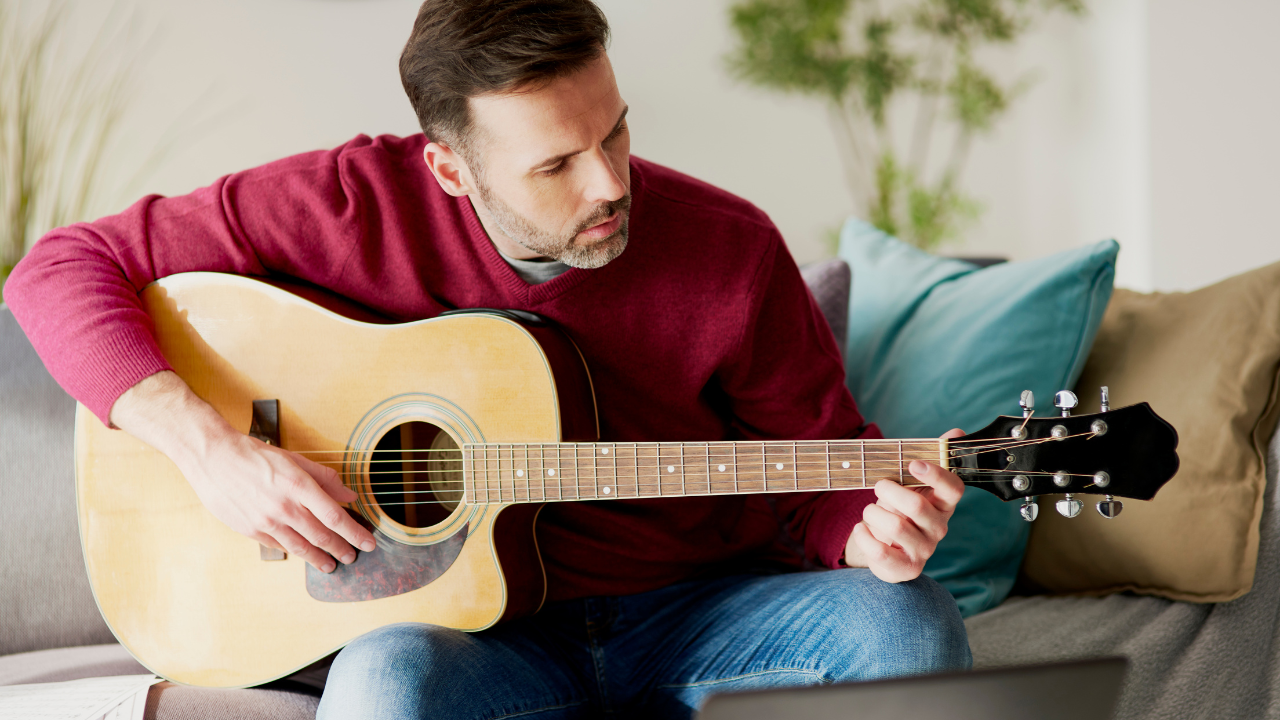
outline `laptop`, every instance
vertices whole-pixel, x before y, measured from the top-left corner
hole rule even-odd
[[[1128,662],[1121,657],[1009,668],[982,670],[833,685],[761,690],[712,695],[697,716],[698,720],[1022,720],[1106,720],[1113,717]]]

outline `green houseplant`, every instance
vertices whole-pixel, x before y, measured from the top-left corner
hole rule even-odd
[[[135,167],[133,182],[119,183],[120,167],[108,167],[107,152],[120,135],[125,109],[133,94],[138,64],[141,58],[137,17],[126,14],[118,3],[110,9],[107,20],[85,42],[73,33],[72,21],[79,7],[73,2],[28,3],[17,0],[0,0],[0,302],[5,279],[32,244],[47,230],[82,220],[140,180],[162,155],[163,142]]]
[[[1013,44],[1040,16],[1055,11],[1083,15],[1083,0],[738,0],[728,9],[737,44],[726,59],[733,76],[760,87],[823,99],[829,109],[841,153],[841,159],[856,211],[879,228],[926,250],[956,238],[980,214],[980,206],[962,191],[961,176],[974,137],[991,129],[1025,83],[1004,86],[980,63],[979,52],[984,46]],[[914,110],[909,132],[895,135],[895,114]]]

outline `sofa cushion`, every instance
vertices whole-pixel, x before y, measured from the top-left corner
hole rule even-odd
[[[235,689],[204,688],[176,685],[165,682],[154,686],[149,693],[144,720],[314,720],[320,697],[315,695],[271,688]]]
[[[75,403],[48,374],[7,307],[0,305],[0,457],[3,467],[0,478],[0,548],[5,548],[0,555],[0,655],[42,649],[109,642],[114,639],[100,616],[89,587],[77,531],[72,432]]]
[[[148,670],[139,663],[118,643],[52,649],[0,656],[0,686],[67,681],[93,677],[149,674]]]
[[[1148,294],[1117,291],[1080,381],[1084,412],[1097,411],[1096,386],[1109,385],[1113,408],[1145,400],[1178,430],[1181,465],[1177,474],[1150,502],[1128,501],[1120,518],[1107,520],[1090,511],[1071,521],[1045,512],[1033,529],[1023,571],[1030,581],[1051,592],[1100,594],[1125,590],[1188,601],[1217,602],[1234,599],[1249,591],[1254,577],[1264,496],[1266,443],[1280,414],[1280,262],[1190,293]]]
[[[845,355],[847,383],[865,418],[878,424],[888,438],[936,437],[954,426],[976,432],[1000,414],[1016,415],[1021,390],[1034,390],[1043,413],[1049,409],[1053,392],[1075,386],[1111,292],[1117,244],[1111,240],[1033,260],[1000,264],[981,269],[974,264],[924,253],[858,220],[849,220],[842,231],[839,255],[851,264],[853,280]],[[998,604],[1012,588],[1029,532],[1014,503],[1005,503],[985,490],[968,487],[942,541],[924,571],[952,592],[965,616]]]
[[[847,323],[851,285],[851,272],[847,263],[839,257],[809,264],[801,268],[801,275],[833,333],[837,346],[843,351],[847,334]]]

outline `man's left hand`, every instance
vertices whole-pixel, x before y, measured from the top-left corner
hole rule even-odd
[[[929,487],[921,489],[910,489],[890,480],[880,480],[875,487],[877,502],[864,508],[862,521],[856,525],[846,545],[845,564],[854,567],[867,567],[880,579],[894,583],[909,581],[919,576],[926,562],[947,532],[948,522],[964,491],[964,486],[958,476],[934,464],[916,460],[911,462],[908,469],[911,475]],[[940,437],[949,439],[962,436],[964,431],[953,429]]]

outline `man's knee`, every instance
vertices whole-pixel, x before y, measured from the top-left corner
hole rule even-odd
[[[972,662],[964,623],[952,595],[936,582],[924,575],[910,582],[893,584],[881,581],[866,570],[843,570],[825,573],[817,603],[822,609],[820,621],[831,640],[827,645],[831,653],[827,671],[832,681],[857,680],[969,669]]]
[[[431,625],[405,623],[383,627],[366,634],[346,646],[335,659],[329,672],[318,718],[357,717],[408,717],[423,700],[434,696],[451,655],[455,657],[467,646],[466,633]]]

